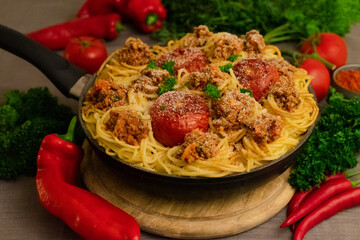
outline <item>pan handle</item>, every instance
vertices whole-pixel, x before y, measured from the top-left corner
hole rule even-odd
[[[72,64],[64,58],[54,51],[51,50],[31,39],[25,35],[5,26],[0,24],[0,48],[1,48],[27,61],[32,64],[42,72],[65,96],[70,97],[77,98],[80,96],[74,96],[74,94],[70,93],[71,88],[75,85],[78,80],[87,73],[83,70]]]

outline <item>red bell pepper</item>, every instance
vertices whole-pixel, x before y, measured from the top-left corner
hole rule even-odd
[[[59,24],[44,28],[27,34],[30,38],[53,50],[64,49],[71,40],[77,37],[86,36],[92,37],[100,39],[111,40],[117,38],[118,34],[123,28],[121,24],[121,19],[120,15],[115,13],[105,15],[97,16],[81,19],[77,19]]]
[[[84,153],[81,147],[71,142],[73,139],[76,122],[76,116],[71,121],[69,128],[68,133],[62,136],[54,134],[47,135],[43,140],[41,144],[37,159],[37,166],[36,185],[40,201],[47,211],[63,220],[68,226],[85,239],[105,239],[109,240],[116,239],[127,239],[140,240],[140,229],[135,219],[127,213],[116,207],[101,197],[86,190],[76,186],[79,175],[79,169]]]
[[[85,18],[91,16],[101,15],[115,12],[120,14],[124,18],[131,20],[143,31],[147,33],[151,32],[162,27],[162,23],[166,17],[166,10],[162,4],[160,0],[87,0],[78,12],[77,17],[80,18]]]

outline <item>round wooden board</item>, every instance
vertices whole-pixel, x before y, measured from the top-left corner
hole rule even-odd
[[[238,189],[225,190],[215,194],[206,192],[185,194],[154,193],[142,188],[131,185],[116,172],[103,163],[91,148],[86,140],[83,146],[86,153],[81,167],[82,176],[85,184],[90,191],[99,195],[128,213],[136,219],[143,231],[167,237],[186,239],[205,239],[228,236],[240,233],[255,227],[270,219],[287,205],[294,193],[293,189],[287,182],[289,170],[271,182],[254,190],[243,192]]]

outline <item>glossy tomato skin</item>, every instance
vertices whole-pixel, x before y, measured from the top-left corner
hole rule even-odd
[[[107,51],[106,47],[101,40],[96,39],[92,37],[83,36],[85,37],[74,38],[66,47],[64,51],[64,57],[72,63],[86,71],[91,74],[95,73],[100,67],[107,57]]]
[[[209,108],[205,100],[195,94],[178,91],[171,91],[163,94],[158,98],[150,109],[151,123],[153,132],[155,139],[165,146],[171,147],[182,144],[184,141],[185,134],[188,133],[197,128],[205,132],[207,131],[209,124]]]
[[[265,94],[268,90],[271,85],[279,80],[279,74],[277,68],[265,62],[260,59],[244,59],[233,66],[234,73],[240,83],[243,87],[251,90],[256,101],[261,99]]]
[[[158,60],[157,61],[158,66],[160,67],[165,63],[168,61],[174,61],[175,63],[174,69],[175,73],[176,76],[179,69],[185,68],[188,72],[200,72],[208,63],[208,61],[206,55],[200,50],[196,48],[190,48],[192,47],[188,48],[178,48],[171,52],[166,53],[160,56]]]
[[[329,89],[330,83],[330,74],[328,70],[324,64],[319,61],[315,59],[306,59],[303,63],[299,68],[305,69],[308,73],[308,75],[312,76],[313,78],[310,84],[314,90],[316,95],[317,101],[319,102],[326,97],[327,94]]]
[[[316,50],[319,55],[324,59],[330,62],[338,67],[346,64],[347,60],[347,47],[345,42],[342,37],[334,33],[318,33],[318,39],[314,41],[319,43],[316,44]],[[316,36],[312,36],[304,42],[299,51],[302,53],[313,54],[312,40]]]

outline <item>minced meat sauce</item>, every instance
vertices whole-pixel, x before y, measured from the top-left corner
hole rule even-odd
[[[148,126],[146,124],[139,116],[135,111],[129,110],[111,110],[109,114],[109,119],[106,123],[106,129],[112,132],[118,139],[126,142],[127,143],[135,146],[140,144],[141,140],[147,137],[149,132]]]
[[[202,91],[208,83],[218,87],[222,86],[227,77],[227,73],[222,72],[216,64],[209,62],[210,58],[216,61],[226,60],[232,55],[239,55],[245,52],[246,58],[233,63],[233,71],[241,86],[251,90],[253,97],[248,93],[243,93],[238,90],[226,90],[222,92],[220,98],[211,100],[211,123],[215,130],[221,132],[227,132],[246,129],[257,143],[269,143],[279,138],[283,127],[283,123],[280,117],[271,114],[266,111],[259,113],[255,113],[255,105],[261,103],[271,93],[279,106],[289,112],[293,111],[299,103],[299,94],[295,87],[294,78],[295,67],[282,59],[272,58],[262,58],[262,53],[266,45],[262,36],[258,31],[253,30],[239,37],[233,34],[225,33],[215,42],[210,52],[205,53],[202,49],[214,35],[206,26],[201,25],[194,28],[194,32],[187,35],[183,40],[183,47],[155,56],[148,45],[137,39],[128,40],[125,46],[117,52],[118,61],[134,66],[140,66],[148,64],[151,59],[155,61],[158,69],[144,69],[139,77],[135,80],[130,88],[138,92],[143,92],[149,94],[157,94],[160,85],[167,79],[171,77],[167,70],[162,69],[163,64],[170,61],[174,61],[174,75],[176,76],[179,70],[184,68],[189,72],[187,86],[191,90]],[[110,110],[109,119],[106,123],[107,130],[113,132],[114,136],[132,145],[139,145],[142,139],[146,138],[150,131],[147,125],[134,110]],[[215,133],[195,129],[185,135],[183,143],[179,144],[178,155],[183,161],[190,163],[199,159],[203,160],[215,157],[219,150],[220,137]],[[99,109],[105,110],[126,104],[127,90],[123,87],[105,80],[99,80],[86,99]],[[242,145],[234,142],[234,147]],[[165,109],[167,104],[160,105]]]
[[[99,79],[96,84],[92,87],[86,97],[86,100],[97,109],[104,110],[110,109],[110,108],[124,105],[126,103],[127,93],[126,89],[122,86],[111,81],[110,81]]]

